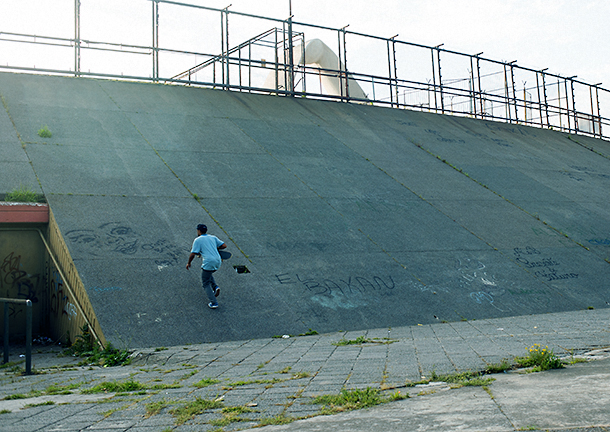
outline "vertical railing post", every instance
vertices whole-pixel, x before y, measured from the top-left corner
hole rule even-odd
[[[436,71],[434,55],[434,48],[432,48],[431,51],[432,72],[432,80],[434,95],[435,108],[435,112],[437,112],[438,105],[437,101],[436,84]]]
[[[600,111],[599,94],[599,90],[598,86],[602,84],[603,83],[600,83],[595,85],[596,95],[597,111],[598,117],[597,115],[598,125],[598,132],[601,139],[603,137],[602,132],[602,120]]]
[[[515,120],[517,123],[519,122],[518,113],[517,96],[514,77],[514,63],[517,61],[514,61],[510,63],[510,70],[512,86],[513,96],[513,101],[515,113]]]
[[[350,96],[349,91],[349,82],[347,62],[346,36],[346,30],[347,26],[346,26],[341,29],[341,31],[343,38],[342,44],[343,56],[343,68],[345,76],[345,96],[347,101],[349,101]]]
[[[393,95],[394,94],[393,89],[392,68],[392,62],[390,50],[390,40],[392,39],[387,39],[387,45],[388,67],[388,73],[389,85],[390,99],[391,105],[393,108],[394,104]]]
[[[152,0],[152,13],[153,15],[152,30],[153,48],[152,46],[153,66],[153,81],[158,81],[159,77],[159,12],[159,5],[157,0]]]
[[[539,73],[540,72],[536,71],[536,82],[538,106],[540,126],[542,127],[543,125],[542,104],[540,88],[539,77]]]
[[[9,312],[10,314],[9,304],[6,302],[4,302],[4,350],[3,363],[5,364],[9,362]]]
[[[439,84],[440,96],[441,108],[441,112],[443,113],[445,112],[444,103],[444,98],[442,80],[441,64],[440,57],[440,51],[441,51],[440,47],[445,44],[441,44],[436,47],[437,57],[437,64],[438,70]]]
[[[393,60],[394,80],[394,84],[396,100],[396,105],[398,109],[399,106],[399,89],[397,71],[396,47],[396,42],[395,38],[399,35],[395,35],[392,39],[392,56]]]
[[[477,112],[477,102],[475,84],[474,69],[473,56],[469,56],[470,58],[470,66],[471,64],[470,73],[470,83],[469,88],[471,104],[471,114],[475,114],[474,115],[476,119],[478,117]]]
[[[25,375],[31,375],[31,367],[32,363],[31,359],[32,349],[32,324],[33,316],[32,309],[33,305],[31,300],[15,299],[9,299],[5,298],[0,300],[4,303],[4,362],[5,364],[9,362],[9,303],[22,304],[26,305],[26,355],[25,353],[26,360]]]
[[[289,66],[288,64],[289,70],[289,83],[288,81],[290,95],[294,96],[294,64],[293,41],[293,34],[292,19],[292,15],[288,19],[288,48],[289,52],[288,54]]]
[[[225,60],[226,68],[226,85],[225,89],[229,91],[230,81],[230,66],[229,49],[230,51],[229,44],[229,13],[228,8],[231,6],[227,6],[225,9],[224,20],[225,18],[225,44],[226,52],[225,50],[226,56]]]
[[[509,123],[512,123],[512,114],[510,108],[510,103],[508,83],[507,68],[507,64],[505,63],[503,64],[504,72],[504,79],[505,99],[504,103],[505,107],[505,116]]]
[[[589,86],[590,94],[591,118],[591,125],[592,129],[591,133],[595,136],[595,116],[593,98],[593,88],[590,84]]]
[[[566,102],[566,111],[568,123],[568,132],[572,132],[571,123],[571,119],[568,95],[567,79],[568,78],[564,79],[564,83]]]
[[[80,30],[80,0],[75,0],[74,5],[75,32],[74,44],[75,50],[75,76],[79,76],[80,74],[81,47]]]
[[[31,358],[32,350],[32,322],[33,314],[32,307],[33,309],[32,301],[28,299],[26,302],[26,366],[25,371],[26,375],[31,375],[32,362]]]
[[[225,59],[224,54],[224,45],[225,47],[224,40],[224,12],[225,11],[221,10],[220,15],[221,47],[221,54],[220,58],[221,62],[221,73],[222,85],[224,89],[225,79],[225,70],[224,63]]]
[[[274,48],[275,57],[274,62],[275,68],[275,85],[276,95],[279,88],[279,65],[278,44],[278,31],[277,28],[274,32],[275,39]]]
[[[477,76],[478,88],[478,92],[480,104],[480,108],[481,118],[485,118],[485,108],[483,96],[483,92],[481,84],[480,62],[479,56],[484,53],[483,52],[476,54]]]
[[[546,119],[546,123],[547,127],[550,127],[550,121],[548,109],[548,103],[546,87],[546,82],[545,73],[544,73],[546,69],[541,70],[542,82],[543,90],[544,102]]]
[[[574,117],[574,127],[575,133],[579,133],[579,129],[578,118],[577,113],[575,105],[575,97],[574,86],[574,82],[573,78],[576,78],[571,76],[570,81],[570,85],[572,100],[572,110]]]

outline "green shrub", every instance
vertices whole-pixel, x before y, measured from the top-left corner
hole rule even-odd
[[[40,195],[33,191],[28,187],[22,185],[18,188],[15,189],[7,194],[4,201],[11,202],[39,202]]]
[[[553,350],[550,350],[546,345],[543,349],[540,344],[535,344],[527,349],[529,353],[524,357],[516,357],[515,360],[517,367],[532,367],[534,371],[541,371],[562,368],[564,367],[563,362],[554,354]]]
[[[102,349],[93,342],[93,338],[90,332],[87,323],[81,329],[82,334],[78,336],[73,344],[63,352],[66,354],[79,357],[84,357],[84,360],[79,364],[84,365],[96,365],[106,367],[127,365],[131,362],[130,353],[127,349],[120,350],[112,346],[109,342],[106,347]]]
[[[45,138],[51,138],[52,136],[52,134],[47,125],[43,125],[37,132],[40,137]]]

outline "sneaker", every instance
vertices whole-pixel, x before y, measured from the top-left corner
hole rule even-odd
[[[218,308],[219,305],[218,304],[214,304],[210,302],[209,304],[208,302],[208,307],[212,309],[214,309]]]
[[[220,292],[220,288],[217,286],[214,291],[214,296],[217,297],[218,297]]]

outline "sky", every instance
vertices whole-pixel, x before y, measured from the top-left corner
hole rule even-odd
[[[295,21],[337,28],[347,26],[350,31],[385,37],[398,35],[397,39],[429,46],[443,45],[446,49],[471,54],[483,53],[483,57],[503,61],[517,60],[518,65],[534,69],[548,68],[549,72],[568,77],[573,76],[589,84],[603,83],[603,87],[610,88],[610,1],[604,0],[291,0],[183,0],[188,3],[218,8],[230,6],[230,10],[283,19],[288,17],[290,3]],[[151,45],[151,2],[147,0],[81,0],[81,38],[145,45]],[[1,0],[0,32],[24,33],[74,38],[74,0]],[[218,33],[218,19],[206,17],[195,10],[160,4],[160,42],[162,46],[183,49],[218,51],[218,43],[202,48],[201,44],[212,39],[206,31]],[[49,47],[36,51],[31,45],[0,42],[0,65],[11,65],[66,68],[75,66],[73,51]],[[382,63],[385,47],[348,36],[348,57],[352,66]],[[254,35],[261,29],[276,24],[238,18],[231,15],[230,28],[231,41],[237,42]],[[115,62],[120,64],[117,68],[128,68],[125,60],[101,54],[95,62],[89,51],[82,67],[86,70]],[[399,67],[404,71],[417,62],[429,62],[429,54],[421,58],[409,55]],[[305,37],[327,37],[331,46],[337,38],[312,31]],[[138,59],[145,74],[150,72],[150,59]],[[460,71],[467,74],[465,65]]]

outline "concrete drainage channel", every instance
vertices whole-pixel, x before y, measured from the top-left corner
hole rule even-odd
[[[237,273],[241,274],[246,273],[250,273],[250,270],[244,265],[234,265],[233,267]]]

